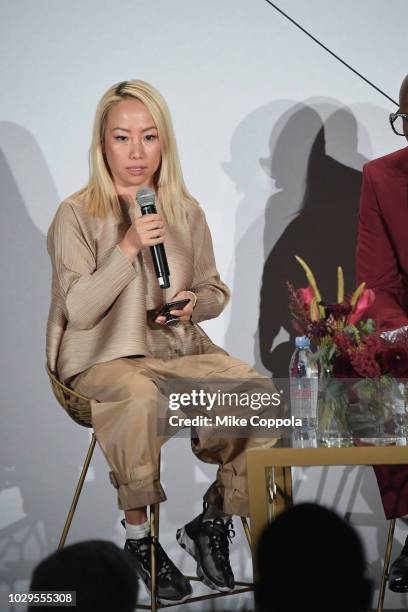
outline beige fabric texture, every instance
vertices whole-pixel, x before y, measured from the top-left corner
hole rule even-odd
[[[86,211],[86,199],[84,195],[73,195],[61,203],[48,232],[47,247],[52,263],[52,295],[47,327],[46,351],[48,366],[64,381],[96,364],[129,355],[153,355],[157,341],[162,344],[161,350],[169,350],[168,358],[174,356],[170,347],[165,347],[167,339],[153,323],[153,311],[172,299],[181,290],[192,290],[197,296],[197,303],[192,316],[193,323],[213,318],[221,313],[229,298],[229,289],[220,279],[215,263],[210,233],[202,209],[194,204],[185,204],[183,220],[176,225],[166,227],[165,247],[170,270],[171,288],[163,290],[159,287],[149,249],[143,249],[131,264],[118,245],[133,219],[141,215],[139,207],[134,204],[122,204],[123,219],[117,219],[112,215],[105,220],[89,217]],[[185,332],[185,349],[187,353],[219,351],[197,325],[190,325]]]
[[[199,380],[245,380],[245,391],[259,391],[261,375],[246,363],[224,354],[207,354],[203,355],[193,355],[165,360],[152,357],[118,359],[94,366],[73,379],[72,384],[76,390],[92,398],[92,422],[98,442],[111,468],[110,479],[117,491],[119,508],[126,510],[141,507],[166,500],[166,496],[160,481],[159,458],[160,449],[168,438],[158,435],[158,418],[168,419],[167,402],[159,400],[158,381],[170,378],[195,379],[199,388]],[[274,446],[276,438],[242,438],[230,436],[220,436],[215,427],[212,431],[197,432],[198,437],[192,438],[192,450],[201,461],[219,465],[216,479],[203,498],[224,513],[245,516],[249,515],[245,450],[249,448]],[[275,388],[270,380],[263,378],[263,391],[276,392]],[[247,407],[233,413],[240,417],[246,417],[254,413]],[[263,414],[268,410],[264,408],[256,413]],[[172,415],[183,413],[172,411]]]

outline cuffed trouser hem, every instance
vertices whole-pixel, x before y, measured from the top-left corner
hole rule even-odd
[[[207,503],[212,505],[225,514],[249,517],[249,503],[247,489],[247,480],[246,476],[235,476],[229,473],[224,473],[220,471],[217,480],[212,484],[206,492],[203,499]]]
[[[110,472],[109,477],[111,482],[117,491],[117,502],[119,510],[128,510],[140,508],[153,504],[162,502],[168,499],[159,480],[155,479],[153,475],[151,479],[146,478],[142,480],[138,480],[126,482],[122,482],[115,473]]]

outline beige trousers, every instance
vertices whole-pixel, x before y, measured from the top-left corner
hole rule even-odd
[[[110,479],[117,491],[119,508],[126,510],[138,508],[167,499],[159,479],[159,456],[161,447],[168,438],[160,437],[157,432],[159,407],[157,382],[168,377],[199,379],[245,379],[250,387],[252,379],[263,380],[272,393],[276,391],[274,384],[242,361],[222,353],[193,355],[165,360],[153,357],[126,357],[96,365],[75,377],[71,382],[72,387],[92,399],[92,421],[97,440],[111,468]],[[245,516],[249,514],[245,450],[257,446],[274,446],[277,437],[261,438],[220,437],[215,434],[204,438],[192,438],[192,450],[201,461],[219,464],[216,480],[204,495],[205,501],[215,506],[225,513]]]

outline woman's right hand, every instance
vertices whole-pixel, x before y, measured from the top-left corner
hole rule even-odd
[[[136,218],[127,231],[124,237],[118,245],[128,258],[132,261],[142,248],[153,246],[164,241],[165,234],[164,223],[160,214],[156,213],[152,213]]]

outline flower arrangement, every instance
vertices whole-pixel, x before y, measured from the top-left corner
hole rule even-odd
[[[363,283],[351,294],[345,297],[343,269],[339,266],[337,272],[337,303],[327,303],[323,301],[313,272],[304,260],[297,256],[295,257],[304,270],[309,284],[306,288],[296,288],[288,281],[289,307],[292,317],[292,324],[297,333],[308,336],[316,349],[315,356],[320,368],[320,379],[326,379],[324,387],[327,397],[340,401],[342,412],[346,411],[352,401],[366,400],[376,418],[385,413],[387,404],[384,400],[384,390],[389,394],[402,397],[398,383],[408,377],[408,331],[402,331],[391,336],[377,332],[373,319],[363,320],[364,315],[375,299],[375,293]]]

